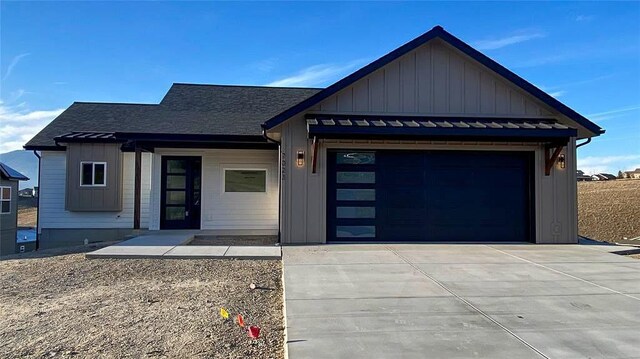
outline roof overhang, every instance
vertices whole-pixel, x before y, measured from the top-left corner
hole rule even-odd
[[[8,166],[3,163],[0,163],[0,176],[1,178],[13,181],[25,181],[29,180],[29,178],[12,168]]]
[[[484,118],[470,117],[428,117],[406,116],[354,116],[319,114],[307,114],[306,119],[309,138],[342,139],[378,139],[401,140],[479,141],[528,142],[543,142],[566,143],[569,138],[577,136],[577,130],[551,119]]]
[[[122,147],[124,151],[132,150],[137,146],[152,151],[156,148],[199,148],[232,149],[277,149],[277,145],[267,141],[262,135],[223,135],[201,134],[177,134],[155,133],[127,133],[115,132],[116,137],[125,141]]]
[[[209,148],[232,149],[277,149],[277,145],[267,141],[262,135],[226,135],[204,134],[154,133],[112,132],[73,132],[55,137],[57,146],[24,148],[30,150],[66,150],[64,144],[71,143],[122,143],[122,151],[133,151],[137,146],[148,151],[152,151],[156,148]]]

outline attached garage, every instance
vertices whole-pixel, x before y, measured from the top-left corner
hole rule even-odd
[[[282,244],[307,244],[341,242],[452,242],[577,243],[576,149],[580,142],[605,133],[599,126],[439,27],[430,30],[265,122],[263,126],[265,136],[280,144],[281,196],[280,231]]]
[[[352,242],[371,241],[394,242],[420,241],[429,242],[445,241],[466,242],[530,242],[533,237],[533,180],[532,175],[533,153],[514,151],[428,151],[390,150],[372,151],[333,150],[328,152],[327,191],[327,238],[329,242],[347,241]]]

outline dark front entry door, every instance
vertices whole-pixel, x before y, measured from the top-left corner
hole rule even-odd
[[[162,156],[162,163],[161,194],[161,229],[200,229],[201,207],[201,157],[185,156]]]

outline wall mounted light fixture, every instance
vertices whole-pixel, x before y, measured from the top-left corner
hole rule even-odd
[[[298,152],[297,150],[296,163],[298,167],[303,167],[305,163],[305,154],[303,150],[299,150]]]
[[[566,166],[566,161],[565,156],[564,154],[560,154],[558,158],[558,162],[561,169],[564,169]]]

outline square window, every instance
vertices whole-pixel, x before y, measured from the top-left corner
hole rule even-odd
[[[106,162],[81,162],[80,173],[80,186],[98,186],[102,187],[106,186],[106,176],[107,166]]]
[[[230,170],[224,169],[224,188],[225,192],[266,192],[266,170]]]

